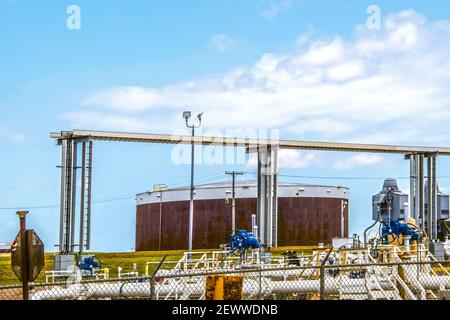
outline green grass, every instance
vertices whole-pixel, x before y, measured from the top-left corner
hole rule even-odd
[[[5,285],[18,284],[20,280],[18,280],[13,272],[11,267],[10,254],[0,254],[0,285]],[[45,258],[45,265],[44,270],[51,270],[53,267],[53,254],[46,253]],[[42,277],[43,271],[40,276]],[[45,280],[45,277],[42,279]]]
[[[160,262],[165,255],[167,255],[165,262],[176,262],[183,256],[184,251],[146,252],[105,253],[92,253],[100,259],[102,266],[108,268],[110,273],[110,278],[116,278],[119,265],[123,269],[122,272],[132,272],[133,264],[136,263],[137,271],[142,276],[145,272],[146,262]],[[10,254],[0,254],[0,285],[8,285],[19,284],[18,280],[11,269]],[[45,282],[45,272],[43,271],[53,270],[54,265],[54,261],[53,261],[55,253],[45,253],[45,266],[36,280],[36,282]],[[272,248],[272,254],[276,256],[287,250],[296,250],[299,254],[303,253],[308,254],[314,249],[311,247],[284,247],[282,248]],[[173,267],[174,263],[170,264],[166,264],[162,267],[168,269]],[[157,266],[154,264],[149,267],[149,274]],[[200,251],[213,251],[211,250],[197,250]]]
[[[167,255],[166,261],[177,261],[182,257],[183,251],[172,251],[168,252],[143,252],[111,253],[92,253],[100,259],[102,266],[108,268],[110,273],[111,278],[117,277],[118,267],[122,267],[122,272],[132,272],[133,264],[136,263],[138,272],[141,275],[145,273],[146,262],[160,262],[166,253]],[[18,284],[19,282],[12,270],[10,259],[10,254],[0,254],[0,285],[7,285]],[[45,264],[43,269],[35,282],[45,282],[45,271],[53,270],[54,266],[54,259],[55,253],[45,253]],[[150,273],[156,266],[156,264],[150,266],[149,271]]]

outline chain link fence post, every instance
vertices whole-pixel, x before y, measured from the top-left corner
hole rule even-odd
[[[320,300],[325,300],[325,268],[322,264],[322,266],[320,266]]]
[[[155,276],[152,276],[150,279],[150,300],[156,300],[156,294],[155,289],[156,285]]]
[[[156,300],[156,275],[159,270],[167,257],[167,255],[164,255],[164,256],[157,266],[155,270],[152,273],[150,280],[150,299],[152,300]]]
[[[261,265],[259,268],[259,300],[262,300],[262,274]]]

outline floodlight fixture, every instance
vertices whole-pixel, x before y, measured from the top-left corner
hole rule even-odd
[[[191,118],[191,111],[184,111],[183,114],[183,118],[187,120],[190,118]]]

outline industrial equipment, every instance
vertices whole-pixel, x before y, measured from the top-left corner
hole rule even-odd
[[[63,300],[68,299],[105,299],[146,298],[153,296],[158,300],[178,299],[182,300],[197,299],[205,299],[206,279],[205,272],[221,275],[234,274],[241,276],[243,281],[242,294],[245,299],[299,298],[306,299],[314,297],[322,289],[329,299],[349,300],[417,300],[436,299],[441,293],[450,290],[450,275],[445,269],[426,248],[424,244],[418,244],[417,249],[406,252],[397,246],[380,244],[377,248],[379,252],[378,257],[372,256],[366,248],[345,248],[341,249],[319,248],[313,251],[312,255],[300,256],[300,266],[283,266],[280,270],[280,259],[274,257],[262,266],[257,259],[252,267],[245,271],[242,267],[243,260],[232,255],[222,260],[223,251],[209,252],[186,252],[173,269],[160,269],[155,275],[158,280],[155,284],[150,281],[130,281],[127,277],[119,281],[95,283],[87,281],[67,286],[60,286],[36,292],[31,295],[32,300],[45,299]],[[319,271],[324,267],[325,275],[321,280]],[[256,278],[254,270],[259,270]]]
[[[77,267],[80,269],[82,276],[86,276],[91,277],[96,275],[100,270],[102,265],[100,260],[94,255],[91,255],[87,256],[80,256],[80,260],[77,263]]]
[[[383,187],[382,191],[373,197],[373,219],[375,222],[364,231],[365,244],[367,247],[367,235],[369,230],[380,222],[378,236],[370,240],[370,243],[377,244],[403,246],[408,252],[410,244],[416,245],[423,242],[438,261],[443,261],[448,256],[447,249],[450,244],[448,240],[449,227],[450,223],[449,216],[449,196],[442,193],[436,185],[436,192],[435,203],[431,202],[432,206],[428,206],[429,198],[424,196],[428,193],[428,184],[426,184],[421,199],[425,201],[418,214],[410,215],[410,210],[408,210],[408,195],[401,192],[395,179],[389,178],[384,181]],[[373,255],[378,254],[372,247]]]
[[[246,251],[250,249],[259,249],[260,247],[259,242],[253,234],[248,232],[244,230],[238,230],[238,229],[234,231],[230,237],[229,245],[230,249],[230,252],[241,257],[245,255]]]
[[[413,241],[418,241],[420,238],[420,233],[417,226],[412,223],[408,222],[404,222],[399,220],[385,219],[380,225],[381,232],[380,232],[383,244],[390,244],[397,240],[397,244],[403,245],[406,237]]]
[[[440,292],[450,289],[450,275],[430,251],[424,235],[431,241],[436,240],[437,210],[436,201],[436,155],[450,155],[450,149],[446,148],[358,145],[296,141],[277,141],[276,146],[265,141],[233,138],[228,140],[235,147],[245,147],[251,152],[258,152],[257,209],[258,227],[253,234],[243,230],[234,230],[225,251],[201,253],[201,257],[196,260],[192,257],[200,252],[187,252],[172,269],[158,271],[154,277],[165,277],[156,283],[150,281],[132,282],[126,280],[108,283],[83,283],[61,288],[39,291],[33,296],[37,299],[49,298],[62,299],[148,297],[159,299],[188,299],[205,297],[205,272],[229,273],[243,273],[243,297],[251,299],[271,298],[287,295],[295,298],[299,294],[315,295],[320,291],[336,299],[409,299],[413,300],[436,299]],[[384,183],[383,190],[373,198],[374,226],[380,222],[379,233],[368,246],[361,247],[358,235],[353,237],[352,247],[325,248],[323,244],[309,257],[301,256],[299,260],[300,268],[290,266],[280,269],[280,260],[268,255],[266,260],[255,250],[259,259],[251,260],[259,275],[255,277],[254,271],[246,272],[241,266],[248,262],[243,258],[249,250],[277,246],[278,199],[282,197],[278,189],[278,149],[305,149],[334,151],[383,152],[404,154],[411,162],[411,211],[413,219],[409,219],[408,196],[400,191],[395,179],[387,179]],[[224,140],[213,137],[192,137],[121,133],[71,131],[52,134],[63,147],[63,158],[74,150],[64,144],[82,142],[78,139],[162,143],[181,143],[213,145],[224,145]],[[74,185],[66,191],[61,203],[61,223],[62,235],[59,247],[73,252],[74,245],[72,231],[68,226],[73,222],[70,210],[75,207]],[[424,191],[424,157],[428,158],[429,189]],[[425,228],[424,207],[428,198],[430,203],[429,228]],[[63,188],[74,180],[72,172],[67,172],[61,179]],[[69,171],[75,170],[72,160],[62,166]],[[323,270],[331,270],[333,277],[329,277]],[[410,240],[417,243],[407,245]],[[187,119],[191,114],[184,114]]]
[[[300,266],[301,264],[300,259],[298,256],[296,251],[292,250],[289,250],[282,253],[282,254],[285,258],[287,260],[287,264],[289,265],[293,265]]]

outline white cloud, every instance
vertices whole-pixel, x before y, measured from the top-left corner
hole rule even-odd
[[[210,42],[210,43],[213,48],[219,52],[223,52],[228,51],[233,49],[239,44],[238,40],[226,34],[216,34],[211,37]]]
[[[306,31],[298,37],[297,37],[296,41],[296,45],[298,46],[302,46],[308,43],[312,38],[315,31],[314,27],[310,25],[309,25]]]
[[[328,77],[330,80],[343,81],[353,78],[357,77],[362,76],[365,70],[365,66],[363,62],[357,61],[352,61],[350,62],[346,62],[342,64],[335,65],[327,70]]]
[[[441,144],[450,143],[450,114],[448,110],[450,103],[450,26],[448,21],[431,22],[418,13],[408,10],[386,17],[384,29],[377,31],[368,31],[357,25],[355,39],[347,42],[338,36],[327,37],[331,40],[316,39],[300,52],[278,54],[266,53],[251,66],[233,69],[222,75],[193,79],[159,88],[131,87],[124,86],[95,92],[84,100],[82,108],[67,115],[66,119],[78,126],[96,128],[96,124],[109,129],[129,128],[127,130],[158,127],[159,123],[164,124],[164,131],[169,132],[180,126],[179,113],[188,106],[194,111],[205,111],[203,126],[211,128],[281,128],[281,135],[299,138],[299,135],[316,140],[343,140],[370,143]],[[96,112],[98,116],[88,117],[85,112]],[[149,123],[146,119],[153,119],[154,123]]]
[[[162,101],[159,90],[139,87],[116,87],[114,88],[97,92],[86,98],[82,103],[84,105],[90,105],[99,106],[122,110],[127,110],[138,111],[156,106],[158,106]]]
[[[336,161],[333,166],[334,169],[345,170],[350,169],[355,167],[366,166],[371,166],[381,164],[385,161],[381,156],[369,154],[358,154],[347,158]]]
[[[279,150],[279,168],[304,168],[309,166],[315,162],[318,158],[318,154],[314,152],[307,152],[303,151],[303,152],[295,150]]]
[[[351,131],[354,127],[353,125],[343,120],[336,119],[332,119],[325,117],[306,119],[305,121],[301,121],[296,125],[289,128],[290,131],[294,132],[299,135],[304,135],[302,134],[309,133],[330,134],[334,136],[338,136],[342,135]]]
[[[343,41],[339,38],[335,38],[332,42],[317,42],[313,43],[307,52],[299,57],[297,61],[298,65],[324,65],[333,63],[338,62],[342,60],[344,56],[345,50]]]
[[[260,2],[264,7],[264,8],[260,13],[260,14],[264,19],[268,20],[272,20],[276,17],[282,12],[289,9],[293,6],[294,2],[293,0],[268,0]]]

